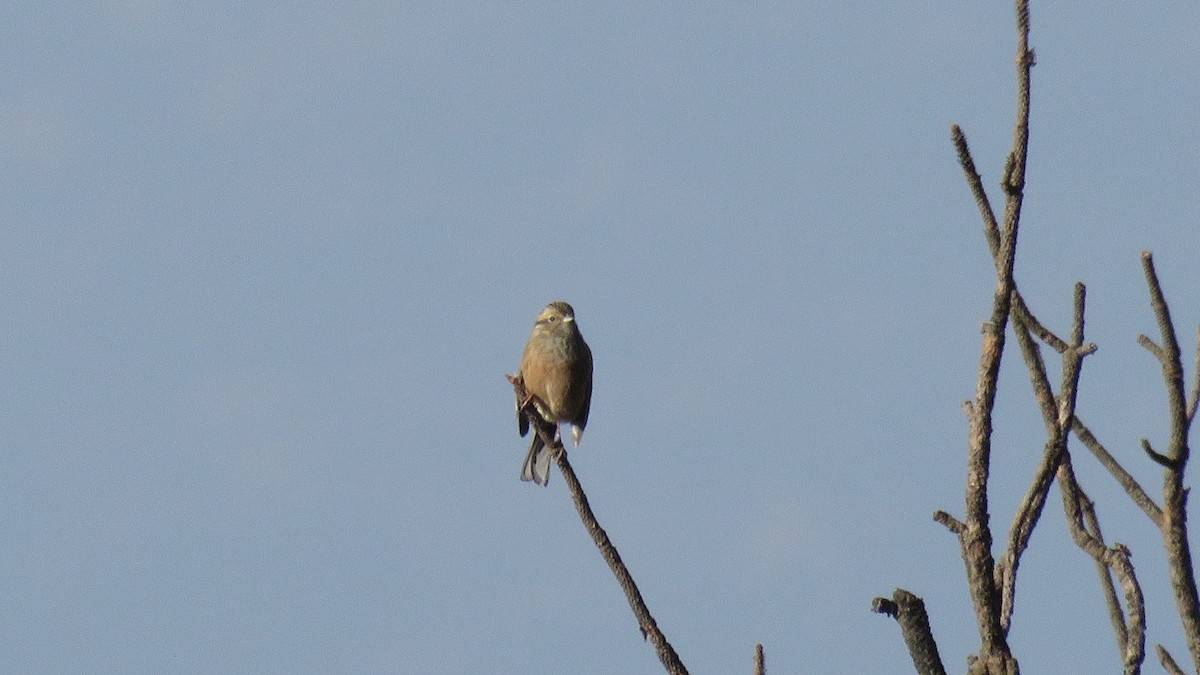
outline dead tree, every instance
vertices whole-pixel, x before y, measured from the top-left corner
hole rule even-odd
[[[1183,630],[1195,666],[1200,673],[1200,610],[1188,539],[1184,477],[1189,455],[1188,432],[1200,401],[1200,376],[1186,394],[1181,354],[1169,310],[1149,252],[1141,254],[1151,307],[1159,328],[1159,342],[1141,334],[1137,339],[1161,364],[1171,420],[1165,452],[1157,452],[1147,439],[1141,442],[1146,456],[1164,468],[1163,505],[1158,505],[1077,416],[1075,402],[1084,358],[1097,348],[1084,340],[1086,288],[1076,283],[1070,336],[1063,338],[1047,328],[1028,307],[1013,279],[1029,143],[1030,84],[1035,55],[1029,45],[1030,17],[1028,0],[1017,0],[1017,90],[1014,138],[1000,182],[1004,203],[1001,217],[993,208],[961,128],[953,125],[950,136],[979,212],[997,277],[989,320],[982,327],[982,343],[975,398],[963,404],[969,424],[964,518],[960,519],[945,511],[936,511],[933,518],[958,537],[980,640],[979,650],[968,659],[968,673],[980,675],[1012,675],[1020,671],[1007,639],[1014,613],[1015,588],[1022,555],[1043,512],[1051,486],[1057,481],[1072,541],[1094,560],[1125,673],[1139,673],[1145,657],[1145,607],[1142,593],[1127,546],[1105,544],[1094,505],[1075,477],[1068,440],[1074,435],[1107,470],[1162,534],[1169,574]],[[993,417],[1001,362],[1010,329],[1020,349],[1046,429],[1046,442],[1025,496],[1014,514],[1003,550],[996,557],[988,496]],[[874,610],[896,617],[917,672],[925,674],[945,673],[922,601],[907,590],[897,589],[892,599],[875,598]],[[1044,346],[1054,351],[1062,363],[1056,391],[1043,356]],[[1158,644],[1158,658],[1167,672],[1182,672],[1170,654]],[[1200,373],[1200,348],[1195,367]]]

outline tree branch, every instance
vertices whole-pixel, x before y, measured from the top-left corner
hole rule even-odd
[[[1107,564],[1101,561],[1094,560],[1116,638],[1118,649],[1123,652],[1129,638],[1125,617],[1113,583],[1113,575]],[[1105,545],[1098,519],[1095,512],[1094,503],[1081,489],[1077,489],[1079,503],[1083,518],[1083,525],[1087,533],[1102,545]]]
[[[942,510],[936,510],[933,515],[934,521],[939,523],[946,527],[949,531],[957,535],[961,536],[966,527],[963,523],[947,512]]]
[[[981,642],[980,652],[968,668],[971,673],[1015,673],[1018,669],[1001,624],[1002,602],[996,581],[988,507],[988,492],[993,414],[1000,365],[1015,285],[1013,275],[1028,151],[1029,127],[1030,72],[1034,62],[1033,54],[1028,45],[1030,22],[1028,0],[1017,0],[1017,66],[1018,96],[1013,141],[1002,183],[1005,196],[1005,212],[994,254],[997,279],[990,321],[983,326],[983,341],[974,404],[967,407],[970,426],[967,466],[965,528],[961,536],[969,590],[974,606]],[[979,191],[973,189],[984,216],[986,234],[994,231],[979,196]],[[956,141],[961,163],[966,142]],[[963,138],[960,129],[955,138]]]
[[[1040,351],[1024,321],[1014,318],[1014,330],[1026,362],[1035,396],[1042,412],[1048,436],[1043,455],[1030,486],[1014,517],[1005,553],[997,569],[997,582],[1001,592],[1001,625],[1006,634],[1010,627],[1015,601],[1015,584],[1021,557],[1041,516],[1049,490],[1068,442],[1070,422],[1073,418],[1083,358],[1095,350],[1094,344],[1083,345],[1086,291],[1083,284],[1075,284],[1072,342],[1063,354],[1062,379],[1058,398],[1053,395]]]
[[[1196,340],[1197,342],[1196,354],[1194,360],[1193,387],[1190,394],[1187,406],[1186,416],[1189,426],[1195,416],[1198,408],[1200,405],[1200,327],[1198,327]]]
[[[518,378],[508,376],[518,401],[528,401],[522,412],[555,458],[573,499],[577,511],[585,527],[619,583],[636,618],[643,637],[652,643],[666,671],[672,675],[684,675],[688,672],[649,611],[630,573],[592,511],[582,487],[568,460],[566,451],[556,433],[555,426],[544,421]]]
[[[997,258],[1000,244],[1000,236],[998,223],[982,181],[981,177],[977,170],[964,133],[959,125],[953,124],[951,128],[952,139],[959,163],[963,170],[972,193],[979,209],[984,228],[984,233],[992,253],[993,260]]]
[[[567,459],[567,454],[564,450],[555,457],[573,498],[577,510],[594,542],[617,579],[638,621],[641,632],[653,645],[667,672],[673,675],[683,675],[688,672],[649,611],[635,583],[615,548],[609,540],[606,533],[597,522],[581,486]],[[562,449],[561,440],[558,447]]]
[[[956,124],[951,126],[952,138],[958,159],[981,214],[984,225],[984,232],[993,260],[999,261],[1000,231],[981,178],[977,170],[966,139],[961,127]],[[1043,326],[1031,313],[1019,291],[1014,287],[1012,301],[1014,317],[1023,322],[1044,342],[1060,353],[1066,350],[1067,343]]]
[[[1191,419],[1184,389],[1181,355],[1167,303],[1155,270],[1151,252],[1142,253],[1143,268],[1150,296],[1150,303],[1159,328],[1161,345],[1155,354],[1160,363],[1167,392],[1170,421],[1170,436],[1166,455],[1155,454],[1146,440],[1142,444],[1152,458],[1164,465],[1164,487],[1162,532],[1171,581],[1186,640],[1196,668],[1200,670],[1200,599],[1198,599],[1186,522],[1187,489],[1183,485],[1190,452],[1187,439]]]
[[[1072,429],[1075,434],[1117,481],[1130,497],[1136,505],[1142,509],[1155,525],[1161,528],[1163,518],[1161,509],[1138,483],[1107,450],[1092,433],[1088,427],[1076,416],[1072,423]]]
[[[1103,564],[1115,574],[1125,597],[1127,619],[1120,622],[1125,626],[1123,639],[1119,645],[1126,675],[1137,675],[1144,659],[1145,623],[1144,599],[1131,562],[1128,549],[1119,544],[1109,548],[1085,527],[1084,504],[1090,501],[1079,487],[1072,468],[1069,453],[1064,453],[1059,466],[1058,478],[1068,527],[1075,543],[1097,562]],[[1117,630],[1118,639],[1122,639],[1122,632]]]
[[[903,589],[896,589],[891,600],[881,597],[874,598],[872,610],[877,613],[887,614],[898,621],[903,637],[918,675],[945,675],[945,670],[939,655],[936,642],[933,637],[923,599]]]
[[[1156,649],[1160,662],[1169,675],[1186,675],[1182,669],[1178,665],[1168,651],[1160,643]]]
[[[1168,469],[1173,469],[1177,466],[1177,462],[1172,458],[1159,453],[1154,450],[1148,439],[1143,438],[1141,441],[1141,446],[1146,455],[1154,462]]]

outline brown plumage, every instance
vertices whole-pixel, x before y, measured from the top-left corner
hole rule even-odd
[[[518,377],[522,378],[527,393],[532,396],[538,412],[545,421],[556,425],[566,422],[572,425],[572,441],[578,445],[588,419],[592,387],[592,355],[575,321],[573,309],[567,302],[557,301],[547,305],[539,315],[523,353]],[[549,475],[550,453],[535,430],[530,448],[521,472],[521,479],[546,486]],[[529,421],[521,411],[523,401],[517,400],[517,412],[520,435],[525,436],[529,430]]]

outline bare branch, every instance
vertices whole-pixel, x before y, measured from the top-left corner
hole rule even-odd
[[[1074,288],[1073,315],[1071,345],[1077,348],[1082,347],[1084,336],[1086,292],[1086,287],[1082,282],[1077,282]]]
[[[1035,54],[1029,46],[1030,16],[1028,0],[1017,0],[1018,45],[1016,62],[1018,95],[1017,99],[1016,122],[1014,129],[1013,148],[1009,156],[1002,185],[1008,199],[1006,204],[1005,229],[1015,227],[1015,223],[1019,216],[1025,178],[1029,136],[1029,121],[1031,86],[1031,70],[1036,61]]]
[[[1154,267],[1152,254],[1148,251],[1142,253],[1143,268],[1150,294],[1151,303],[1160,331],[1161,347],[1159,356],[1167,389],[1169,407],[1172,418],[1172,430],[1171,447],[1168,454],[1175,459],[1186,462],[1187,403],[1184,394],[1183,371],[1180,350],[1166,301]]]
[[[941,510],[936,510],[933,515],[934,521],[939,523],[946,527],[949,531],[957,535],[961,536],[967,526],[950,514]]]
[[[1182,669],[1178,665],[1168,651],[1160,643],[1156,649],[1160,662],[1169,675],[1186,675]]]
[[[617,579],[638,621],[640,630],[653,645],[667,672],[676,675],[686,674],[687,670],[650,613],[635,583],[616,550],[609,540],[606,533],[597,522],[581,486],[567,458],[567,454],[564,450],[555,457],[566,482],[578,512],[594,542]],[[558,447],[562,449],[561,440]]]
[[[873,602],[872,611],[885,614],[897,620],[901,628],[902,636],[908,648],[918,675],[945,675],[945,670],[939,655],[936,642],[933,637],[927,614],[921,598],[903,589],[895,589],[892,599],[877,597]]]
[[[755,666],[754,671],[755,675],[765,675],[766,671],[765,666],[765,660],[763,646],[761,643],[755,645]]]
[[[1064,503],[1074,539],[1093,556],[1105,595],[1119,648],[1128,673],[1137,673],[1144,658],[1144,612],[1142,608],[1141,593],[1126,555],[1122,558],[1120,549],[1107,549],[1100,535],[1099,524],[1090,501],[1074,481],[1067,446],[1068,434],[1077,422],[1074,410],[1082,359],[1095,350],[1094,345],[1084,344],[1086,288],[1081,284],[1076,284],[1071,341],[1063,351],[1063,377],[1058,398],[1053,395],[1041,354],[1023,317],[1014,315],[1014,328],[1026,362],[1034,392],[1049,434],[1047,445],[1034,479],[1010,530],[1009,547],[999,568],[1004,612],[1002,618],[1006,631],[1011,621],[1016,574],[1020,558],[1040,514],[1050,482],[1045,473],[1057,471],[1060,478],[1067,476],[1072,484],[1062,487]],[[1133,612],[1131,632],[1116,594],[1112,579],[1112,569],[1118,570],[1118,576]]]
[[[1143,438],[1141,441],[1141,446],[1143,450],[1150,459],[1156,463],[1168,469],[1173,469],[1177,466],[1177,462],[1170,458],[1155,451],[1148,439]]]
[[[1038,321],[1026,304],[1019,291],[1014,289],[1013,310],[1014,319],[1024,324],[1041,340],[1060,354],[1065,352],[1068,347],[1068,343],[1060,338]]]
[[[1014,517],[1004,555],[997,569],[997,581],[1001,594],[1001,625],[1006,634],[1010,627],[1015,603],[1015,585],[1021,557],[1026,548],[1043,511],[1048,492],[1069,439],[1070,420],[1074,418],[1075,403],[1083,358],[1094,350],[1094,346],[1083,344],[1086,291],[1082,284],[1077,284],[1075,290],[1072,341],[1063,354],[1062,378],[1059,397],[1053,396],[1039,348],[1033,340],[1027,325],[1020,319],[1014,319],[1014,329],[1029,371],[1032,385],[1047,428],[1048,437],[1043,455],[1030,486]]]
[[[1133,477],[1119,463],[1107,450],[1092,433],[1088,427],[1076,416],[1072,423],[1072,429],[1076,435],[1117,481],[1130,497],[1136,505],[1142,509],[1155,525],[1161,528],[1163,515],[1160,508]]]
[[[1107,564],[1101,561],[1094,560],[1097,571],[1110,616],[1119,650],[1123,652],[1129,638],[1124,612],[1117,596],[1112,577],[1112,573]],[[1088,534],[1103,546],[1106,546],[1096,513],[1094,502],[1076,485],[1076,491],[1083,520],[1083,526]]]
[[[585,527],[619,583],[636,618],[643,637],[652,643],[666,671],[672,675],[684,675],[688,672],[649,611],[630,573],[592,511],[582,487],[568,460],[567,453],[556,433],[554,425],[546,423],[537,412],[534,401],[528,395],[520,378],[506,376],[513,388],[518,401],[528,401],[522,411],[535,431],[553,454],[571,494],[577,511]]]
[[[1090,501],[1079,487],[1072,468],[1069,454],[1065,452],[1059,466],[1058,479],[1067,523],[1074,542],[1098,563],[1102,563],[1115,574],[1125,597],[1126,615],[1123,641],[1120,646],[1125,674],[1132,675],[1138,673],[1144,660],[1145,620],[1144,598],[1135,574],[1128,549],[1119,544],[1110,548],[1085,527],[1084,509],[1083,504]],[[1118,638],[1122,637],[1118,630]]]
[[[1135,574],[1128,549],[1118,544],[1109,550],[1105,562],[1110,565],[1117,577],[1124,593],[1129,615],[1125,647],[1123,657],[1126,675],[1138,675],[1145,656],[1145,615],[1144,598]]]
[[[1042,415],[1047,434],[1053,434],[1057,426],[1057,401],[1050,384],[1048,373],[1039,347],[1032,337],[1029,325],[1021,318],[1014,318],[1014,332],[1029,374],[1034,396]]]
[[[1159,361],[1163,360],[1164,356],[1163,350],[1150,338],[1144,334],[1139,334],[1136,339],[1139,345],[1140,345],[1149,351]]]
[[[1000,623],[1000,597],[993,577],[995,564],[992,553],[992,536],[989,524],[987,487],[989,478],[993,410],[1004,339],[1011,285],[1011,236],[1007,236],[1005,245],[1010,251],[1006,274],[1002,274],[995,297],[992,323],[985,326],[977,395],[970,419],[965,527],[962,536],[969,591],[974,604],[981,641],[980,659],[986,664],[996,657],[1002,658],[1009,651]]]
[[[880,596],[878,596],[872,600],[872,612],[886,615],[894,619],[897,617],[899,610],[897,604],[891,599]]]
[[[1190,453],[1187,438],[1191,418],[1184,390],[1181,354],[1166,300],[1154,267],[1152,254],[1148,251],[1142,253],[1143,268],[1150,296],[1150,303],[1159,328],[1161,346],[1156,354],[1160,363],[1167,394],[1170,417],[1170,435],[1166,455],[1155,454],[1148,441],[1143,440],[1143,447],[1151,458],[1164,466],[1164,487],[1162,532],[1172,586],[1185,637],[1196,668],[1200,670],[1200,598],[1198,598],[1186,521],[1187,490],[1184,486],[1185,471]]]
[[[1003,224],[1000,228],[994,256],[997,279],[990,321],[985,324],[974,404],[968,408],[970,427],[967,464],[965,528],[960,536],[970,595],[973,601],[982,648],[968,669],[972,673],[1015,673],[1018,669],[1001,624],[1002,600],[996,577],[988,510],[988,494],[993,414],[1000,365],[1015,286],[1013,274],[1028,151],[1029,127],[1030,72],[1034,62],[1033,54],[1029,47],[1029,9],[1027,0],[1017,0],[1017,66],[1018,96],[1013,141],[1002,183],[1006,198]],[[994,231],[984,212],[985,233]]]
[[[1194,360],[1193,387],[1190,394],[1186,412],[1188,424],[1192,422],[1200,405],[1200,327],[1198,327],[1197,334],[1197,343],[1196,354]]]
[[[999,227],[981,178],[976,168],[966,139],[961,127],[954,123],[951,128],[952,137],[959,163],[963,170],[979,210],[984,227],[984,233],[992,253],[993,260],[998,257],[1000,241]]]
[[[1015,586],[1020,557],[1026,548],[1042,512],[1047,494],[1057,468],[1059,444],[1053,440],[1057,429],[1054,420],[1055,400],[1048,381],[1040,351],[1026,324],[1014,317],[1014,330],[1031,378],[1035,395],[1040,405],[1050,437],[1032,482],[1015,514],[1009,533],[1008,545],[995,573],[995,581],[1001,596],[1000,621],[1002,630],[1007,634],[1015,604]]]

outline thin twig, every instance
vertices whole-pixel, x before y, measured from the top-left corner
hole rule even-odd
[[[1018,291],[1014,290],[1013,311],[1014,318],[1026,325],[1041,340],[1060,354],[1064,353],[1068,347],[1068,343],[1059,337],[1038,321],[1026,304],[1024,299]]]
[[[1014,332],[1026,366],[1035,399],[1042,415],[1047,434],[1052,434],[1057,427],[1057,402],[1051,386],[1046,366],[1039,347],[1033,339],[1029,326],[1024,319],[1014,317]]]
[[[1144,334],[1139,334],[1136,339],[1139,345],[1148,350],[1158,360],[1163,360],[1164,356],[1163,350],[1149,337]]]
[[[1197,346],[1194,361],[1193,386],[1189,398],[1187,406],[1187,418],[1189,425],[1196,415],[1197,409],[1200,404],[1200,327],[1198,327],[1197,334]]]
[[[1163,515],[1161,509],[1141,486],[1135,478],[1130,474],[1123,467],[1100,442],[1083,422],[1076,416],[1072,423],[1072,429],[1076,435],[1096,458],[1109,472],[1130,497],[1136,505],[1140,507],[1157,527],[1161,528]]]
[[[1156,452],[1148,439],[1143,438],[1141,441],[1141,446],[1146,455],[1154,462],[1168,469],[1175,469],[1178,463],[1172,458]]]
[[[688,672],[649,611],[631,575],[592,512],[585,494],[567,458],[565,450],[557,454],[556,459],[573,499],[578,512],[594,542],[617,579],[637,619],[642,633],[653,645],[667,672],[673,675],[683,675]]]
[[[643,637],[652,643],[666,671],[672,675],[684,675],[688,672],[649,611],[632,577],[617,551],[596,519],[581,485],[569,462],[566,450],[563,446],[554,426],[545,422],[537,412],[535,402],[531,400],[519,378],[508,376],[518,401],[528,401],[522,412],[555,458],[573,499],[577,511],[585,527],[619,583],[636,618]]]
[[[1173,658],[1166,648],[1159,644],[1156,649],[1160,662],[1169,675],[1186,675]]]
[[[977,170],[964,133],[959,125],[953,123],[951,127],[952,141],[955,147],[957,157],[967,179],[968,184],[974,197],[983,222],[985,236],[990,247],[993,259],[997,259],[1000,243],[1000,237],[999,228],[995,214],[992,208],[981,177]]]
[[[755,645],[755,662],[754,671],[755,675],[765,675],[766,672],[763,645],[760,643]]]
[[[1013,148],[1009,156],[1002,185],[1007,197],[1006,204],[1004,229],[1014,229],[1019,218],[1025,182],[1028,149],[1031,89],[1031,71],[1036,62],[1035,54],[1029,46],[1029,39],[1031,19],[1028,0],[1017,0],[1017,24],[1018,44],[1016,61],[1017,71],[1017,98],[1016,121],[1014,127]]]
[[[1123,653],[1129,637],[1125,616],[1114,586],[1112,572],[1108,565],[1099,560],[1094,560],[1116,639],[1118,648]],[[1082,524],[1088,534],[1103,546],[1106,546],[1096,513],[1094,503],[1081,489],[1077,489],[1078,500],[1083,520]]]
[[[957,535],[961,536],[967,526],[947,512],[942,510],[936,510],[933,515],[934,521],[939,523],[946,527],[949,531]]]
[[[1144,598],[1133,567],[1128,549],[1119,544],[1109,548],[1084,526],[1083,503],[1090,501],[1079,486],[1073,472],[1069,453],[1064,453],[1059,466],[1058,480],[1068,527],[1076,544],[1096,561],[1105,565],[1115,574],[1125,597],[1126,614],[1124,639],[1121,649],[1124,671],[1128,675],[1138,674],[1145,655],[1145,613]]]
[[[1074,286],[1073,313],[1071,344],[1074,348],[1079,348],[1083,345],[1085,321],[1086,286],[1078,281]]]

